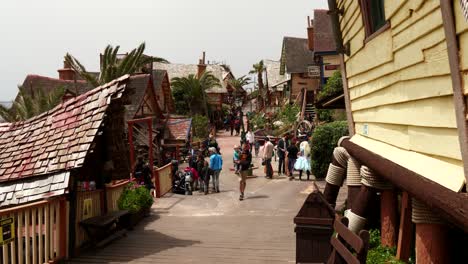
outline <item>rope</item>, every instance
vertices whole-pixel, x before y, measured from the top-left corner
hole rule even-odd
[[[413,198],[412,201],[412,222],[416,224],[443,224],[444,222],[440,217],[429,209],[426,205],[419,201]]]
[[[361,165],[357,160],[352,157],[351,156],[348,160],[347,173],[347,186],[360,186],[361,184],[361,178],[360,169]]]
[[[337,146],[341,146],[341,144],[343,141],[343,140],[351,138],[348,136],[344,136],[340,138],[337,143]]]
[[[361,183],[365,185],[365,186],[372,187],[378,189],[392,189],[392,185],[390,184],[386,181],[377,176],[371,169],[366,166],[361,166],[360,170],[362,179],[361,178]]]
[[[330,184],[338,186],[342,186],[345,176],[346,171],[345,170],[345,169],[334,165],[331,163],[330,163],[327,174],[326,178],[326,182]]]
[[[351,209],[345,210],[344,215],[344,216],[348,218],[349,222],[348,227],[348,229],[357,234],[357,233],[363,229],[366,223],[366,218],[360,216],[352,212]]]
[[[341,147],[336,147],[333,152],[333,155],[338,163],[342,166],[341,167],[346,169],[348,160],[350,157],[349,153],[347,152],[345,148]]]

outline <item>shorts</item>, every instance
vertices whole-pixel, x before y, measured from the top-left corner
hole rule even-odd
[[[246,182],[248,171],[249,170],[244,170],[240,171],[240,177],[239,181],[242,182]]]

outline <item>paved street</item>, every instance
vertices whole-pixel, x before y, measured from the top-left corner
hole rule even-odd
[[[192,196],[169,194],[157,200],[152,209],[152,215],[144,220],[135,230],[128,232],[127,236],[114,242],[105,248],[84,254],[70,263],[238,263],[295,263],[295,237],[293,219],[310,190],[311,181],[290,181],[284,176],[269,180],[264,178],[263,167],[259,167],[254,173],[257,177],[248,179],[245,201],[239,201],[238,178],[230,169],[232,165],[232,146],[238,143],[239,137],[232,137],[221,132],[217,137],[224,160],[223,169],[220,179],[221,192],[207,195],[196,193]],[[254,158],[255,165],[260,165],[260,158]],[[318,182],[322,189],[325,182]]]

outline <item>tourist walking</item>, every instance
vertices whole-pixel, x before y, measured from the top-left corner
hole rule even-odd
[[[219,186],[219,176],[222,169],[223,160],[222,159],[221,155],[219,155],[214,147],[210,147],[209,149],[210,157],[209,167],[213,172],[212,179],[214,192],[220,193]]]
[[[296,141],[297,140],[293,139],[290,146],[287,149],[288,166],[289,174],[289,179],[292,180],[294,179],[293,174],[294,167],[297,157],[297,155],[299,151],[298,147],[296,145]]]
[[[254,146],[255,142],[255,135],[251,130],[249,126],[248,128],[246,136],[246,140],[248,145],[249,143],[249,146],[250,152]]]
[[[266,178],[272,179],[273,175],[273,169],[271,163],[272,158],[273,154],[274,145],[273,145],[268,137],[265,138],[265,143],[263,149],[263,157],[262,155],[264,165],[266,169]]]
[[[240,185],[239,187],[240,191],[240,195],[239,200],[243,201],[244,197],[244,191],[245,193],[247,175],[251,165],[252,160],[252,156],[251,152],[248,148],[248,145],[244,145],[244,147],[241,155],[239,172],[240,170]]]
[[[210,178],[209,169],[209,165],[207,161],[205,161],[204,156],[201,152],[197,156],[197,169],[199,176],[199,180],[200,188],[199,192],[204,192],[206,196],[207,193],[208,195],[209,182]]]
[[[286,152],[289,145],[287,140],[288,135],[286,134],[281,138],[280,138],[277,144],[278,165],[278,174],[279,176],[283,174],[285,174],[286,170],[285,171],[286,163],[285,165]]]
[[[296,161],[294,167],[295,169],[299,171],[299,180],[303,180],[301,179],[302,177],[303,171],[306,171],[307,176],[307,180],[309,180],[310,176],[310,172],[311,168],[309,159],[310,157],[310,147],[307,138],[303,141],[300,144],[299,151],[300,155]]]

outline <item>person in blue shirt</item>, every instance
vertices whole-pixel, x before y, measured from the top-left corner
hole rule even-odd
[[[210,160],[209,167],[213,172],[213,174],[212,179],[214,192],[220,193],[219,192],[219,176],[222,169],[223,160],[222,159],[221,155],[217,154],[217,151],[215,147],[211,147],[207,150],[209,150],[210,156]]]

